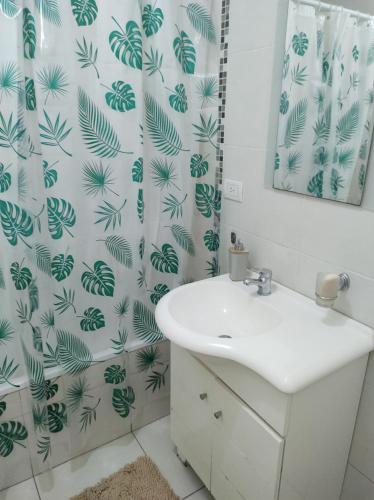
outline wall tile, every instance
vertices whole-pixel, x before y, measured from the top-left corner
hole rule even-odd
[[[276,28],[278,0],[268,0],[265,2],[252,2],[237,0],[231,0],[229,45],[231,54],[237,51],[256,49],[272,45]]]
[[[370,481],[358,471],[352,467],[348,466],[347,472],[343,489],[341,500],[374,500],[374,484]]]
[[[227,110],[229,117],[226,121],[225,140],[226,145],[235,145],[259,148],[266,148],[268,129],[268,120],[271,90],[273,49],[270,47],[256,50],[230,54],[228,68]],[[230,115],[235,118],[230,120]]]

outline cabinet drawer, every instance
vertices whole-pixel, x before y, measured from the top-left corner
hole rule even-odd
[[[227,500],[227,491],[231,491],[240,498],[247,500],[273,500],[277,498],[279,486],[284,440],[225,386],[217,380],[214,388],[213,401],[211,401],[212,413],[223,412],[219,419],[213,418],[211,491],[216,500]]]
[[[206,369],[186,351],[172,345],[171,370],[171,435],[173,441],[206,485],[210,487],[211,449],[211,441],[212,423],[211,412],[209,408],[215,379],[210,372]]]

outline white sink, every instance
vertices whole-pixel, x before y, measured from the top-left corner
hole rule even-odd
[[[163,334],[173,342],[187,349],[199,353],[233,360],[253,370],[284,393],[295,393],[374,349],[373,330],[335,311],[320,308],[312,300],[273,282],[273,293],[266,297],[257,295],[257,288],[233,282],[226,276],[205,280],[182,286],[172,291],[162,298],[156,309],[156,320]]]

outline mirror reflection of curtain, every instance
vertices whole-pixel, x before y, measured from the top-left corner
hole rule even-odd
[[[283,77],[274,179],[274,187],[277,188],[348,203],[360,204],[364,187],[373,130],[374,106],[374,18],[368,19],[353,17],[344,9],[324,10],[290,1],[283,71]]]

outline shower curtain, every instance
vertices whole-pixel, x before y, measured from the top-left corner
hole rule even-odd
[[[156,392],[165,385],[169,360],[161,361],[159,347],[150,345],[163,339],[152,312],[161,297],[175,286],[218,273],[217,252],[219,245],[218,223],[222,196],[216,185],[218,115],[219,5],[212,0],[186,2],[95,0],[0,0],[0,470],[25,446],[31,455],[34,471],[58,461],[59,447],[69,442],[75,454],[84,448],[87,432],[98,433],[99,414],[104,421],[110,413],[122,421],[129,420],[141,395],[136,391],[136,374],[146,373],[145,384],[138,391]],[[6,394],[26,384],[28,393],[21,396],[23,419],[7,419]],[[90,385],[87,374],[94,369],[111,396],[107,399]],[[151,344],[137,352],[136,366],[127,366],[126,352]],[[117,354],[119,361],[109,362]]]
[[[290,1],[285,54],[284,58],[282,91],[280,105],[277,154],[275,160],[274,187],[348,203],[361,204],[372,137],[374,113],[374,17],[370,20],[350,16],[349,12],[332,6],[331,11],[312,7]]]

